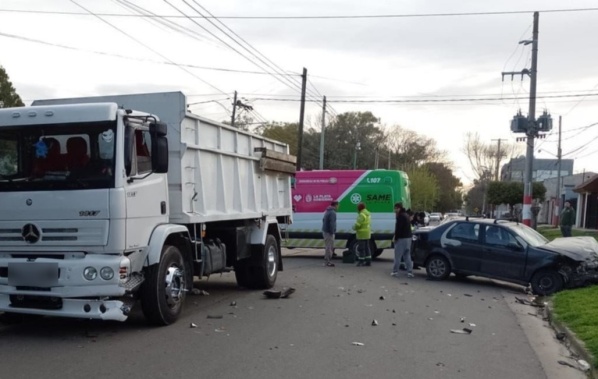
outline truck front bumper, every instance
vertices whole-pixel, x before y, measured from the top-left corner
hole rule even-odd
[[[0,257],[0,311],[26,314],[123,321],[127,319],[133,299],[125,296],[127,292],[127,285],[122,281],[128,279],[127,275],[121,279],[120,273],[128,273],[130,263],[128,258],[118,255],[80,254],[71,259],[55,259],[47,257],[32,258],[18,257]],[[104,275],[103,279],[99,274],[100,270],[109,268],[114,273],[112,277]],[[92,267],[96,271],[96,275],[86,277],[83,272]]]

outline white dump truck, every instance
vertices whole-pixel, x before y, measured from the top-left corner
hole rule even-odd
[[[180,92],[34,101],[33,106],[0,109],[0,312],[10,315],[28,314],[125,321],[135,303],[140,301],[145,317],[154,324],[165,325],[175,322],[180,314],[188,291],[192,289],[194,278],[234,270],[238,285],[254,289],[272,288],[282,267],[280,224],[288,223],[292,214],[291,178],[295,170],[295,157],[289,155],[287,145],[197,116],[187,111],[186,97]]]

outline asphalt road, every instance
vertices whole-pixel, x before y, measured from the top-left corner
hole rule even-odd
[[[261,291],[238,290],[232,273],[197,282],[196,287],[210,294],[190,296],[182,318],[174,325],[158,328],[148,326],[138,311],[125,323],[49,318],[31,320],[19,325],[0,325],[0,378],[325,378],[484,378],[582,378],[580,371],[555,364],[564,355],[549,329],[545,328],[532,307],[512,305],[515,296],[523,297],[521,287],[482,279],[427,281],[424,270],[417,271],[414,279],[390,277],[391,252],[387,251],[370,267],[357,267],[337,261],[334,268],[323,267],[320,251],[292,250],[285,253],[285,270],[279,274],[276,288],[293,287],[297,291],[286,299],[265,299]],[[450,331],[471,328],[471,334],[455,334]]]

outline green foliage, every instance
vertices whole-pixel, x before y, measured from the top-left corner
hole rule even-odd
[[[24,106],[24,104],[10,81],[8,75],[5,70],[1,65],[0,68],[0,108],[15,107]]]
[[[545,237],[550,240],[557,238],[562,237],[562,232],[561,234],[560,228],[554,228],[545,226],[541,226],[536,230],[540,233]],[[572,237],[583,236],[590,236],[596,238],[598,241],[598,230],[586,230],[572,229]]]
[[[285,143],[289,145],[290,154],[297,156],[298,123],[272,123],[266,125],[263,129],[261,134],[266,137],[275,140]]]
[[[522,203],[523,201],[524,190],[523,183],[519,182],[490,182],[488,185],[487,199],[489,204],[499,205],[500,204],[507,204],[511,206]],[[546,187],[540,182],[534,182],[532,190],[533,194],[533,198],[541,202],[545,200]]]
[[[411,202],[411,209],[418,211],[422,211],[426,210],[429,211],[435,209],[436,203],[438,202],[440,190],[436,176],[429,171],[426,167],[415,167],[407,171],[410,180]]]
[[[591,353],[593,357],[598,357],[598,304],[595,300],[598,296],[598,286],[562,291],[553,296],[554,315],[557,320],[566,324],[584,344],[586,349]],[[594,359],[593,365],[596,365],[598,362]]]
[[[432,162],[424,163],[423,167],[436,177],[438,187],[442,189],[439,193],[438,202],[434,208],[426,208],[433,211],[439,211],[444,213],[454,209],[460,209],[462,204],[462,196],[459,190],[462,186],[460,180],[453,175],[453,171],[444,163]]]

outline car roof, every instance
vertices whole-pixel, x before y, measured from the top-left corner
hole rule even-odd
[[[519,223],[517,222],[502,219],[498,219],[486,218],[477,217],[463,216],[465,217],[455,218],[450,220],[446,223],[453,222],[474,222],[482,224],[497,224],[501,225],[510,226],[519,225]]]

